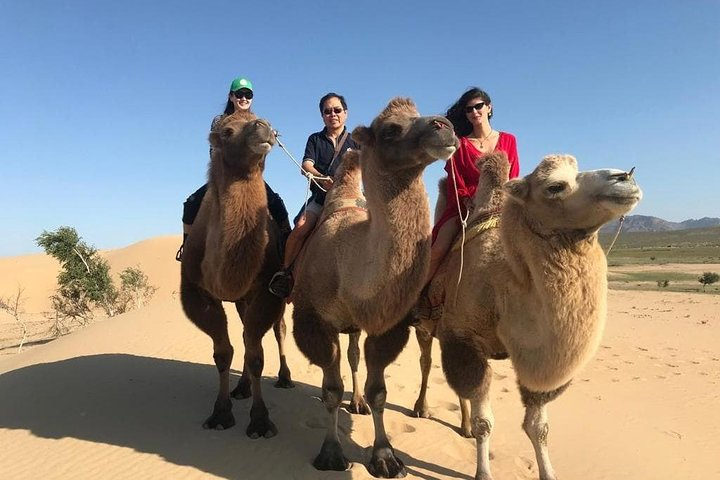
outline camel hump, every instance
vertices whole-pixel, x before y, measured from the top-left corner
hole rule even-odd
[[[510,169],[509,161],[506,152],[493,152],[480,156],[476,162],[476,165],[480,172],[480,183],[487,187],[499,187],[508,181]]]

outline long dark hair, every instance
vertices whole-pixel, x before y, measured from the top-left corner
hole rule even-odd
[[[491,105],[491,99],[487,92],[477,87],[472,87],[463,93],[459,99],[448,109],[445,116],[453,125],[457,136],[462,137],[468,136],[473,130],[472,124],[468,120],[464,109],[468,102],[475,98],[479,98],[487,105]],[[487,118],[492,118],[492,110]]]

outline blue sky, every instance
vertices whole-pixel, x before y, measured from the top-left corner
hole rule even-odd
[[[423,114],[441,114],[468,87],[476,84],[490,93],[494,106],[493,127],[517,135],[522,175],[529,173],[546,153],[569,153],[577,156],[581,169],[634,167],[646,197],[634,212],[674,221],[720,215],[717,192],[720,176],[720,2],[714,0],[518,1],[365,1],[361,2],[293,1],[196,1],[0,0],[0,201],[2,209],[0,256],[38,252],[34,240],[41,232],[65,225],[75,227],[87,242],[99,248],[117,248],[152,236],[181,233],[182,202],[204,182],[208,158],[207,135],[211,119],[223,109],[230,80],[239,75],[250,77],[255,87],[254,111],[271,122],[290,151],[301,158],[307,136],[323,127],[316,102],[329,90],[344,94],[349,104],[348,127],[369,123],[393,96],[410,96]],[[265,179],[281,194],[293,216],[303,202],[306,184],[292,163],[277,146],[269,156]],[[437,161],[424,175],[432,202],[443,165]]]

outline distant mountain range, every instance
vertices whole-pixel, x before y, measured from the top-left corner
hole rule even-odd
[[[670,222],[657,217],[638,215],[630,215],[625,218],[623,225],[623,232],[663,232],[681,230],[705,228],[711,227],[720,226],[720,218],[704,217],[700,219],[691,219],[680,222]],[[600,229],[604,233],[617,230],[619,220],[609,223]]]

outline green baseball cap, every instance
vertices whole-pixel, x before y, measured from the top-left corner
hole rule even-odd
[[[253,89],[252,83],[246,78],[238,77],[233,80],[231,84],[230,91],[235,91],[244,88],[252,91]]]

